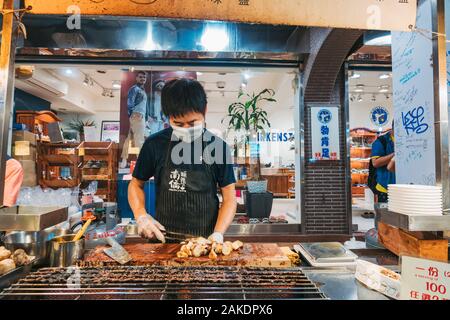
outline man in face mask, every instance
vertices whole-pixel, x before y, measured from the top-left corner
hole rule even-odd
[[[150,136],[144,143],[136,164],[128,191],[128,199],[138,225],[138,233],[145,238],[156,238],[165,243],[164,230],[173,232],[208,237],[213,241],[223,242],[223,235],[233,220],[236,210],[235,180],[229,148],[224,141],[205,129],[205,117],[207,106],[206,92],[198,81],[187,79],[179,79],[168,82],[163,88],[161,97],[162,111],[170,120],[170,127]],[[154,176],[156,187],[156,220],[146,213],[145,204],[144,183]],[[223,201],[219,209],[218,186],[221,190]]]

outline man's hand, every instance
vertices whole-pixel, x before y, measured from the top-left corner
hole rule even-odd
[[[215,232],[209,236],[208,239],[209,240],[213,242],[219,243],[223,243],[224,239],[223,234],[219,232]]]
[[[138,217],[137,222],[139,235],[144,238],[151,239],[155,238],[155,237],[163,243],[165,243],[165,238],[162,232],[160,231],[165,231],[165,228],[157,221],[147,214]]]

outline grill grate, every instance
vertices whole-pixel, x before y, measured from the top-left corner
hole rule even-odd
[[[113,267],[61,268],[42,268],[22,279],[16,284],[0,293],[0,299],[13,300],[29,299],[38,300],[83,300],[106,299],[326,299],[325,295],[309,280],[299,268],[280,269],[276,268],[214,267],[175,267],[153,266],[111,266]]]

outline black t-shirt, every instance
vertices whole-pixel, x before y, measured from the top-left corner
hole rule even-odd
[[[141,150],[133,173],[133,177],[142,181],[147,181],[154,176],[157,187],[160,181],[160,176],[165,163],[170,141],[172,149],[180,143],[190,147],[192,151],[196,142],[189,144],[179,141],[171,141],[173,129],[170,127],[154,134],[147,138]],[[205,130],[203,135],[204,147],[203,157],[208,157],[208,154],[212,156],[208,162],[197,155],[199,159],[194,158],[197,152],[191,151],[191,160],[194,165],[201,165],[202,161],[207,162],[211,167],[215,178],[214,184],[218,185],[222,188],[227,186],[236,182],[234,174],[232,160],[230,150],[228,146],[224,141],[207,130]],[[182,150],[179,155],[184,155]],[[167,161],[171,161],[170,155]]]

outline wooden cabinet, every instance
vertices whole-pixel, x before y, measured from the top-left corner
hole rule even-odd
[[[78,143],[61,143],[57,144],[41,142],[37,144],[38,148],[37,172],[39,185],[44,188],[72,188],[77,187],[80,183],[80,168],[81,160],[77,152]]]

